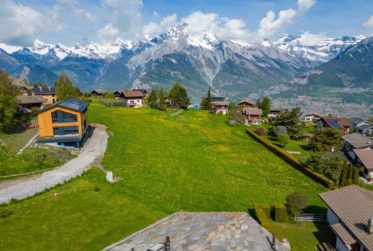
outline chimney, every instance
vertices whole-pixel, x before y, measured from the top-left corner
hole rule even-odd
[[[373,218],[369,218],[371,219],[368,219],[368,222],[367,231],[369,234],[373,233]]]

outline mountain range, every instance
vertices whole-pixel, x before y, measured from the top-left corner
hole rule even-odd
[[[286,35],[276,41],[264,40],[248,43],[249,42],[220,40],[213,34],[191,34],[185,31],[186,25],[178,25],[167,32],[148,40],[135,42],[120,40],[104,43],[91,43],[87,45],[77,44],[71,47],[60,44],[49,44],[36,40],[34,46],[25,48],[0,43],[0,67],[14,76],[18,76],[30,82],[43,82],[52,85],[60,73],[65,72],[73,79],[74,84],[83,90],[90,90],[96,88],[103,88],[109,90],[118,90],[128,88],[143,88],[162,87],[168,89],[174,82],[179,82],[187,88],[192,98],[199,98],[211,87],[213,94],[229,97],[233,101],[248,97],[253,94],[275,89],[276,94],[289,92],[293,87],[297,89],[302,81],[311,86],[321,84],[326,79],[330,80],[333,75],[333,85],[348,85],[348,83],[363,81],[368,86],[372,83],[371,75],[366,75],[362,78],[351,79],[348,74],[357,69],[364,70],[371,69],[371,64],[365,69],[347,67],[338,63],[342,58],[347,62],[351,50],[369,50],[371,55],[373,51],[366,39],[361,36],[354,37],[346,36],[335,38],[326,38],[314,44],[300,36]],[[368,55],[365,51],[360,53],[362,57]],[[347,68],[345,73],[339,67]],[[359,62],[359,57],[353,59]]]

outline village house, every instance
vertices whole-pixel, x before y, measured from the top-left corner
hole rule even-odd
[[[373,178],[373,150],[371,149],[355,149],[353,150],[355,158],[354,162],[359,168],[360,173],[370,182],[372,182]]]
[[[349,133],[352,126],[352,125],[348,118],[343,117],[337,118],[324,118],[324,116],[321,120],[322,125],[326,127],[342,130],[341,131],[346,134]]]
[[[144,103],[144,99],[146,95],[144,92],[137,90],[123,90],[120,95],[120,98],[123,99],[128,107],[132,107],[136,108],[143,107]]]
[[[260,120],[262,116],[262,109],[257,108],[253,107],[245,107],[243,108],[242,109],[242,116],[243,114],[245,124],[260,124]]]
[[[57,145],[66,146],[80,147],[82,146],[87,135],[88,123],[88,104],[82,101],[71,98],[67,98],[47,107],[40,111],[38,116],[39,131],[40,135],[37,142],[46,143],[56,143]]]
[[[92,90],[91,93],[90,93],[92,97],[102,97],[108,92],[102,89],[94,89],[96,90]]]
[[[44,99],[43,105],[49,105],[54,104],[57,100],[56,91],[54,87],[36,87],[31,89],[32,96],[42,96]]]
[[[210,100],[212,101],[210,102],[220,101],[224,101],[227,99],[225,97],[219,96],[212,96]]]
[[[373,123],[368,121],[363,121],[359,123],[355,126],[356,131],[357,131],[362,134],[366,136],[373,136]]]
[[[228,113],[229,102],[224,100],[222,101],[212,101],[211,104],[211,108],[212,112],[218,114],[227,115]]]
[[[281,110],[282,109],[274,107],[272,108],[271,106],[271,108],[268,115],[269,118],[273,118],[277,117]]]
[[[21,112],[28,112],[35,111],[41,109],[45,100],[42,96],[34,96],[20,95],[16,97],[16,101],[17,103],[20,107]]]
[[[362,251],[373,251],[373,192],[356,185],[349,186],[326,192],[319,195],[328,207],[327,216],[327,220],[333,233],[336,235],[336,249],[339,251],[347,251],[351,250]]]
[[[266,250],[289,251],[290,247],[289,243],[285,241],[281,242],[260,225],[247,213],[239,212],[178,212],[160,220],[153,224],[103,249],[105,251],[146,251],[195,250],[248,250],[253,251]]]
[[[242,102],[238,103],[239,106],[244,107],[256,107],[256,104],[255,103],[248,100],[243,100],[245,101],[240,101]]]
[[[317,113],[313,112],[305,114],[303,119],[304,119],[305,122],[311,122],[320,121],[322,117],[322,116]]]
[[[344,149],[348,151],[354,149],[369,149],[373,148],[373,140],[359,133],[353,133],[342,136],[342,137],[344,140]]]

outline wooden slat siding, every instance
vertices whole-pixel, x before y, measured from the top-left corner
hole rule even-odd
[[[330,226],[332,230],[342,241],[346,246],[349,245],[356,243],[356,241],[346,229],[339,223],[338,223]]]
[[[340,220],[341,223],[351,235],[356,240],[363,244],[367,250],[373,251],[373,234],[369,234],[366,230],[368,219],[373,217],[373,192],[354,185],[319,194],[321,198]]]
[[[42,112],[38,114],[38,121],[39,127],[40,137],[52,137],[54,136],[53,129],[54,127],[69,126],[77,126],[79,130],[79,134],[83,136],[84,130],[83,125],[84,119],[88,119],[87,111],[86,114],[81,114],[80,112],[57,106]],[[52,121],[52,112],[57,111],[55,110],[60,110],[66,112],[77,115],[77,122],[54,123]]]

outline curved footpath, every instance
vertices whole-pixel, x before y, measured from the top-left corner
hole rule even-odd
[[[97,125],[92,125],[94,129],[93,133],[86,143],[78,156],[59,167],[50,171],[45,172],[40,176],[36,178],[28,180],[0,189],[0,204],[4,204],[9,202],[13,199],[20,200],[29,197],[60,184],[79,176],[99,161],[101,160],[106,150],[108,138],[108,135],[104,126],[95,124]]]

